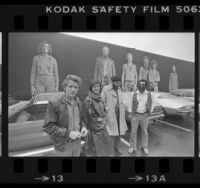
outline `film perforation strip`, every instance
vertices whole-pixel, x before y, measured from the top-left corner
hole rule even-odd
[[[20,30],[24,29],[24,17],[22,15],[18,15],[14,17],[14,27],[16,30]]]
[[[191,15],[187,16],[184,16],[184,29],[187,30],[193,30],[194,26],[194,20],[193,16],[189,16]]]
[[[135,29],[138,30],[144,30],[145,28],[145,16],[141,15],[137,16],[135,16]]]
[[[134,169],[136,173],[145,173],[145,160],[143,159],[136,159],[134,165],[135,163],[134,167],[135,165],[135,169]]]
[[[15,159],[14,162],[13,167],[13,171],[16,173],[23,173],[24,171],[24,163],[23,159]]]
[[[70,159],[63,159],[62,162],[62,173],[72,173],[72,160]]]
[[[165,15],[161,16],[159,16],[159,24],[160,30],[169,30],[170,26],[170,24],[169,17]]]
[[[65,30],[71,30],[72,28],[72,16],[62,16],[62,28]]]
[[[121,166],[121,162],[120,159],[112,159],[110,162],[110,172],[113,173],[120,173]]]
[[[170,161],[167,159],[160,159],[158,165],[158,169],[159,173],[169,173],[170,171],[170,164],[169,166]],[[145,173],[145,160],[143,159],[135,159],[134,162],[134,172],[139,174],[140,173]],[[194,163],[193,159],[184,159],[183,162],[183,172],[186,173],[190,174],[194,172]],[[37,162],[37,172],[42,173],[48,173],[48,160],[46,159],[38,159]],[[120,173],[121,171],[121,163],[120,159],[111,159],[110,162],[110,172],[113,173]],[[72,161],[71,159],[63,159],[61,164],[61,168],[63,173],[71,173],[73,168]],[[15,159],[13,165],[13,171],[16,173],[24,173],[24,160],[22,159]],[[86,159],[86,172],[89,173],[96,173],[97,169],[96,168],[96,159]]]
[[[120,30],[121,28],[121,17],[119,16],[111,16],[111,30]]]
[[[34,162],[30,164],[30,167],[27,167],[29,161],[25,159],[13,159],[13,172],[19,177],[31,171],[36,174],[43,176],[49,176],[50,173],[51,175],[53,170],[55,170],[55,173],[65,175],[70,177],[75,171],[78,175],[86,174],[90,177],[94,177],[95,173],[97,175],[104,176],[113,175],[117,177],[126,174],[126,173],[131,174],[136,174],[136,178],[137,177],[142,177],[146,174],[145,176],[147,179],[155,176],[160,176],[167,177],[171,172],[176,178],[177,173],[190,177],[194,173],[200,172],[198,166],[194,166],[194,159],[183,159],[185,160],[180,159],[175,161],[167,159],[159,159],[155,164],[155,159],[153,159],[154,163],[153,167],[151,160],[139,159],[128,159],[126,162],[118,158],[114,159],[106,159],[107,163],[104,164],[111,164],[106,171],[105,170],[100,163],[101,160],[92,158],[83,160],[77,163],[78,162],[71,159],[57,159],[56,160],[40,159],[35,159]],[[91,182],[95,182],[95,179],[91,179]],[[35,166],[37,167],[33,169],[29,168]],[[130,176],[130,180],[135,177]],[[126,167],[124,165],[126,164],[130,164]],[[151,174],[148,173],[151,168]],[[176,169],[176,168],[180,165],[180,168]],[[102,168],[97,169],[98,166]],[[53,166],[56,166],[56,170]],[[178,165],[173,165],[176,163]]]
[[[41,173],[47,173],[48,171],[48,160],[46,159],[39,159],[38,162],[38,172]]]
[[[87,171],[86,169],[87,173],[96,173],[97,169],[96,168],[96,160],[94,159],[88,159],[86,160],[86,164],[87,168],[86,166]]]
[[[185,173],[189,173],[187,174],[192,173],[194,172],[194,161],[191,159],[184,159],[183,164],[183,172]]]
[[[169,173],[169,160],[165,159],[160,159],[159,162],[159,173]]]
[[[90,30],[95,30],[96,28],[96,16],[90,15],[91,16],[87,16],[87,29]]]
[[[48,20],[48,16],[42,15],[41,14],[38,18],[38,29],[41,30],[47,30],[49,25],[48,22],[49,18]]]
[[[141,31],[146,29],[146,22],[147,18],[145,16],[141,15],[137,15],[133,17],[132,24],[133,25],[135,30],[137,31]],[[170,20],[171,22],[170,17],[166,15],[161,15],[163,16],[159,16],[158,24],[158,28],[157,29],[164,31],[168,31],[171,27]],[[114,31],[117,30],[121,30],[122,28],[121,20],[121,16],[116,15],[118,16],[110,16],[110,29]],[[98,26],[97,22],[98,16],[90,15],[86,17],[86,29],[89,30],[93,30],[98,29],[97,26]],[[190,15],[188,15],[183,17],[183,26],[182,26],[184,30],[192,31],[194,28],[194,17]],[[49,26],[49,17],[44,15],[40,15],[39,17],[38,15],[38,27],[36,27],[40,30],[48,30]],[[73,17],[71,16],[66,15],[62,16],[62,29],[66,30],[70,30],[73,29]],[[15,15],[14,18],[13,26],[15,30],[22,30],[25,28],[24,25],[24,16],[20,15]]]

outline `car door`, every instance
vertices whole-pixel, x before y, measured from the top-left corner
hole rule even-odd
[[[45,114],[47,105],[45,104],[40,105],[36,104],[32,104],[21,110],[9,118],[9,128],[8,126],[9,134],[8,144],[9,146],[9,152],[17,152],[31,149],[36,148],[36,149],[41,147],[44,146],[52,144],[52,143],[49,136],[44,132],[43,131],[44,116]]]

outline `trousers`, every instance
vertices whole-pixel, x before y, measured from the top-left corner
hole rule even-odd
[[[36,91],[37,94],[50,92],[54,92],[55,90],[55,81],[53,76],[49,75],[37,75],[35,83],[35,87]]]
[[[80,156],[81,148],[81,141],[79,138],[78,140],[74,140],[76,141],[66,143],[65,148],[64,146],[64,151],[61,151],[55,150],[55,156],[64,156],[68,157],[75,156]]]
[[[135,148],[136,150],[137,146],[137,133],[138,127],[140,124],[141,128],[141,145],[143,148],[147,148],[148,146],[148,131],[149,117],[147,113],[143,114],[139,114],[135,113],[132,117],[131,121],[131,125],[130,142],[130,146],[131,148]]]

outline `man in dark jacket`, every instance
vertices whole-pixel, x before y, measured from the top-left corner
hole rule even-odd
[[[133,94],[132,111],[131,126],[130,143],[130,147],[128,151],[130,153],[136,152],[137,148],[137,132],[139,124],[140,124],[141,128],[141,138],[142,138],[141,142],[142,148],[145,154],[147,154],[149,153],[148,148],[148,132],[149,116],[151,113],[153,109],[152,108],[152,98],[150,92],[146,90],[147,85],[147,81],[143,79],[140,79],[137,86],[138,87],[137,91]]]
[[[53,141],[56,153],[56,156],[80,156],[81,146],[81,137],[85,137],[88,131],[82,120],[82,104],[76,95],[81,85],[82,81],[78,76],[74,75],[68,75],[63,82],[62,85],[66,93],[61,97],[55,99],[51,101],[50,100],[48,105],[43,128],[44,128],[44,131],[48,133]]]

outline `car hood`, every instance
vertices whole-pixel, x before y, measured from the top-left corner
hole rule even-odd
[[[25,107],[29,102],[30,101],[21,101],[18,103],[8,107],[8,117],[9,117],[18,111]]]
[[[188,101],[189,100],[179,99],[168,99],[156,98],[155,100],[164,107],[170,108],[174,108],[176,109],[181,108],[185,106],[194,106],[194,102]]]

